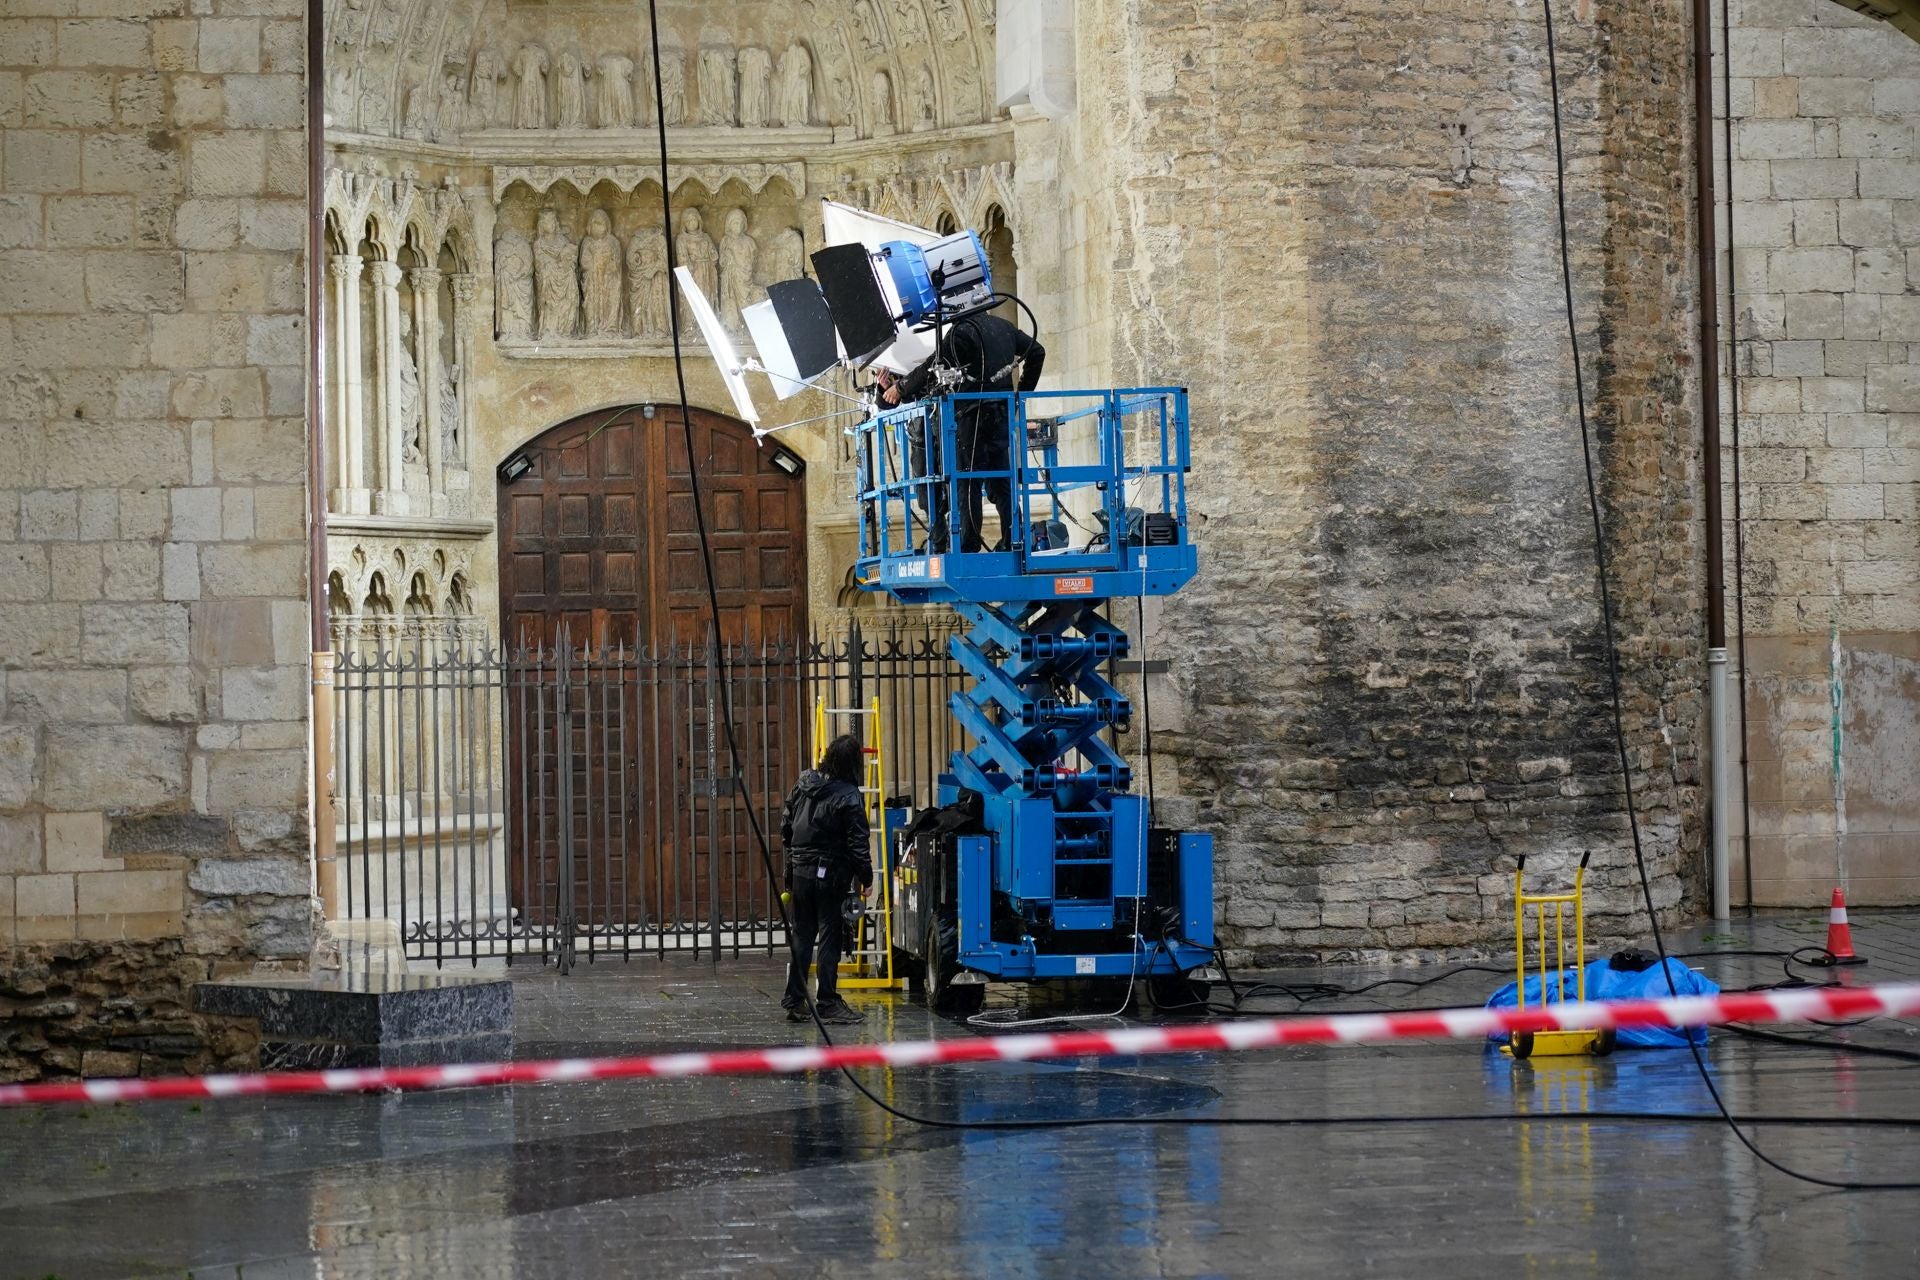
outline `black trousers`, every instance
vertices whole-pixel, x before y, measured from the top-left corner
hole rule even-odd
[[[957,416],[955,438],[958,471],[1010,471],[1009,430],[1006,412],[996,404],[964,407]],[[1012,542],[1012,485],[1007,474],[960,481],[961,552],[970,553],[986,549],[983,534],[984,504],[991,503],[1000,519],[1002,545]],[[929,535],[925,550],[944,554],[950,546],[948,493],[950,482],[941,471],[937,439],[917,437],[913,442],[913,467],[915,475],[940,477],[922,486],[921,505],[928,515]],[[928,423],[930,437],[934,426]]]
[[[822,1007],[837,1002],[837,967],[844,948],[842,906],[850,884],[848,879],[830,869],[824,878],[819,877],[817,867],[801,866],[794,871],[791,910],[794,946],[783,1003],[787,1008],[804,1007],[807,999],[807,969],[817,958],[818,978],[816,1003]]]

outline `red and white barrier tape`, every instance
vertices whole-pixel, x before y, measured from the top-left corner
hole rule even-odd
[[[1255,1049],[1289,1044],[1374,1042],[1421,1038],[1474,1038],[1505,1032],[1666,1026],[1701,1026],[1732,1022],[1781,1022],[1920,1014],[1920,984],[1728,994],[1670,999],[1556,1004],[1524,1010],[1469,1008],[1425,1012],[1331,1015],[1074,1032],[823,1046],[796,1046],[704,1053],[144,1079],[111,1079],[0,1086],[0,1107],[63,1102],[95,1102],[224,1097],[253,1094],[323,1094],[630,1078],[794,1073],[851,1067],[913,1067],[952,1063]]]

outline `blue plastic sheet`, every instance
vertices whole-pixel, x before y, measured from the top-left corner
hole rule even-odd
[[[1683,996],[1719,994],[1718,984],[1675,959],[1664,960],[1665,972],[1673,977],[1671,991],[1659,963],[1640,971],[1612,969],[1608,958],[1589,962],[1585,970],[1587,1000],[1663,999],[1675,994]],[[1696,1045],[1707,1043],[1707,1028],[1697,1026],[1685,1032],[1671,1027],[1618,1028],[1617,1045],[1621,1047],[1685,1047],[1689,1034]],[[1551,991],[1556,982],[1561,989],[1555,998],[1578,999],[1575,970],[1549,970],[1546,989]],[[1517,983],[1509,982],[1494,993],[1485,1004],[1489,1008],[1515,1008]],[[1536,972],[1526,978],[1526,1001],[1529,1007],[1542,1003],[1542,976]],[[1504,1033],[1490,1038],[1504,1043]]]

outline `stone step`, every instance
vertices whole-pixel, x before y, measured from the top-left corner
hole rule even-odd
[[[199,1012],[256,1020],[260,1026],[262,1069],[281,1070],[420,1065],[501,1059],[511,1054],[514,996],[510,982],[498,977],[451,974],[418,974],[380,967],[353,967],[307,974],[260,974],[195,985],[194,1006]]]

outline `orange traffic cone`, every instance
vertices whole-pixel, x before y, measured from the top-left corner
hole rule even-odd
[[[1856,954],[1852,946],[1850,928],[1842,888],[1836,887],[1832,895],[1826,948],[1832,957],[1829,963],[1833,965],[1865,965],[1867,961]]]

